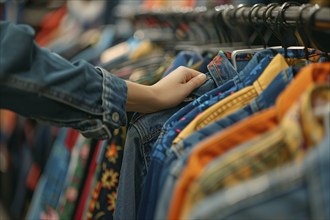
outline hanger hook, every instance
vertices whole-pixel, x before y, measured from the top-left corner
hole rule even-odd
[[[287,32],[282,32],[282,28],[286,28],[289,29],[290,25],[286,22],[284,14],[287,9],[292,6],[298,6],[301,4],[294,2],[286,2],[284,3],[283,3],[278,14],[276,18],[276,22],[278,30],[278,32],[280,36],[283,48],[284,48],[284,57],[287,58],[287,51],[288,45],[286,45],[286,40],[288,40],[284,37],[282,36],[285,34],[282,34]]]
[[[269,4],[268,4],[263,12],[262,17],[263,23],[268,30],[270,30],[270,33],[269,31],[264,34],[268,37],[265,39],[265,43],[268,44],[270,39],[272,35],[272,34],[276,36],[275,37],[279,39],[278,35],[273,27],[275,25],[274,21],[272,24],[270,17],[271,13],[275,8],[279,6],[279,4],[277,3],[271,3]]]
[[[269,15],[268,14],[274,10],[278,5],[279,7],[279,4],[277,3],[271,3],[267,5],[263,13],[262,18],[264,22],[264,24],[267,24],[269,19]]]
[[[238,21],[238,16],[237,15],[239,10],[241,9],[248,8],[248,6],[244,4],[241,4],[237,6],[234,10],[233,17],[233,21]]]
[[[257,36],[262,40],[262,42],[265,49],[266,47],[266,43],[262,35],[260,30],[257,27],[257,22],[255,22],[257,17],[256,15],[262,7],[266,6],[265,5],[261,3],[258,3],[254,5],[250,8],[248,15],[248,20],[249,22],[252,26],[255,32],[254,32],[255,34],[252,34],[249,40],[249,44],[251,45]],[[256,36],[255,36],[256,33],[258,35]],[[254,18],[256,19],[253,19]]]
[[[300,38],[304,46],[305,56],[305,57],[308,62],[309,59],[309,55],[308,48],[309,42],[306,33],[300,33],[304,30],[303,14],[303,13],[305,10],[310,8],[314,6],[311,4],[304,4],[299,7],[299,15],[297,21],[296,20],[297,26],[297,31],[298,35]]]
[[[281,7],[278,15],[280,15],[276,18],[280,18],[279,25],[282,25],[284,27],[290,27],[290,26],[287,22],[284,15],[286,10],[290,7],[293,6],[300,6],[300,4],[296,2],[288,1],[290,2],[285,2]]]
[[[232,22],[232,26],[236,26],[235,27],[241,39],[246,42],[247,41],[245,33],[239,28],[237,30],[237,25],[239,24],[238,19],[238,12],[243,9],[243,11],[245,7],[246,8],[250,7],[244,4],[242,4],[238,5],[236,8],[232,9],[234,10],[233,15],[232,21],[237,22],[235,23]],[[243,17],[242,15],[241,17]]]
[[[265,6],[265,5],[261,3],[256,3],[258,4],[255,4],[251,7],[248,15],[248,19],[250,23],[255,24],[255,23],[252,18],[252,14],[254,18],[255,17],[256,17],[255,15],[260,9],[261,8]],[[254,10],[256,10],[255,14],[253,14]]]

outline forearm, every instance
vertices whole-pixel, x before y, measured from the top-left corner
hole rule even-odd
[[[125,82],[110,74],[103,70],[99,70],[90,64],[84,61],[72,63],[47,50],[37,46],[34,41],[34,34],[32,28],[25,25],[16,25],[5,22],[5,23],[0,22],[0,108],[9,109],[27,117],[46,121],[58,126],[72,127],[79,130],[86,136],[96,138],[109,138],[112,129],[126,124],[126,115],[125,111],[126,95],[127,88]]]
[[[38,47],[34,41],[34,33],[31,27],[24,25],[16,25],[0,21],[0,108],[9,109],[25,116],[50,122],[58,126],[72,127],[79,130],[86,136],[100,139],[109,138],[113,129],[126,124],[126,111],[131,111],[147,113],[169,108],[180,104],[191,91],[201,85],[205,80],[205,75],[191,69],[180,67],[152,86],[145,86],[123,80],[100,68],[96,68],[90,64],[84,61],[72,63],[45,49]]]
[[[158,111],[164,109],[173,107],[181,103],[187,95],[188,96],[192,91],[192,90],[200,86],[206,79],[205,74],[202,74],[194,70],[184,67],[179,67],[171,73],[161,80],[155,84],[151,86],[147,86],[134,83],[126,81],[127,89],[127,94],[126,111],[133,111],[137,112],[146,113]]]
[[[130,82],[126,80],[127,90],[127,94],[126,111],[131,112],[135,112],[146,113],[153,112],[158,110],[160,106],[157,103],[157,97],[153,90],[153,87]],[[160,95],[162,94],[157,94]]]

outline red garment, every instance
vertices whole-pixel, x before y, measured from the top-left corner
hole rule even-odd
[[[76,210],[74,217],[75,220],[79,220],[82,219],[86,204],[88,196],[89,196],[91,190],[91,186],[94,175],[96,170],[97,164],[97,160],[101,146],[102,146],[102,141],[99,141],[97,144],[92,160],[89,167],[88,175],[86,179],[79,203]]]
[[[43,18],[41,24],[41,30],[37,33],[36,37],[36,41],[40,47],[45,46],[52,40],[52,37],[56,31],[56,30],[60,24],[63,18],[66,15],[67,11],[66,5],[56,10],[49,13],[45,16]]]
[[[65,139],[65,144],[69,151],[72,151],[72,149],[75,145],[79,135],[79,132],[73,129],[69,129],[67,135]]]

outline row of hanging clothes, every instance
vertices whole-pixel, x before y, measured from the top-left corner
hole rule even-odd
[[[139,68],[130,68],[132,60],[125,61],[122,69],[118,69],[110,62],[103,67],[116,74],[126,74],[135,79],[134,75],[149,76],[147,66],[160,55],[163,65],[154,65],[160,74],[145,78],[157,81],[159,77],[163,77],[179,66],[186,66],[207,74],[207,81],[180,105],[174,108],[151,114],[134,114],[127,129],[123,160],[119,180],[114,219],[329,219],[329,175],[326,168],[329,164],[329,112],[330,108],[329,77],[330,72],[329,53],[330,8],[288,2],[281,5],[275,3],[266,5],[240,6],[222,5],[213,9],[198,8],[191,10],[167,10],[134,12],[130,18],[137,28],[134,36],[149,39],[155,46],[148,49],[149,58],[142,62],[132,62]],[[165,51],[159,52],[158,45]]]
[[[31,120],[13,117],[11,112],[1,113],[2,123],[22,125],[17,127],[7,126],[6,133],[11,136],[1,135],[2,153],[16,155],[0,167],[6,169],[7,164],[13,164],[14,177],[2,175],[1,195],[10,201],[9,211],[13,219],[76,219],[241,219],[295,218],[300,219],[329,218],[329,175],[327,171],[329,164],[329,77],[330,71],[329,56],[330,8],[313,4],[300,4],[294,2],[234,6],[198,7],[144,10],[135,2],[116,8],[117,24],[95,25],[95,21],[85,20],[78,8],[78,1],[70,1],[68,5],[60,8],[44,18],[36,38],[38,44],[49,48],[68,60],[84,59],[124,79],[147,85],[153,84],[180,66],[192,68],[206,74],[208,80],[177,107],[150,114],[128,113],[129,124],[114,131],[111,140],[95,140],[87,139],[73,129],[41,126]],[[106,6],[100,1],[96,1],[95,12]],[[16,189],[13,195],[8,193],[13,185]],[[151,4],[155,1],[145,1]]]

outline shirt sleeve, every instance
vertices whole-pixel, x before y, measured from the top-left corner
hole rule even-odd
[[[34,32],[32,28],[26,25],[17,25],[7,22],[0,22],[0,108],[9,109],[27,117],[47,122],[57,126],[71,127],[80,131],[84,136],[99,139],[105,139],[110,137],[113,129],[125,125],[127,121],[125,107],[127,96],[127,87],[125,81],[111,74],[102,68],[96,67],[83,60],[71,62],[45,48],[41,48],[34,42]]]

